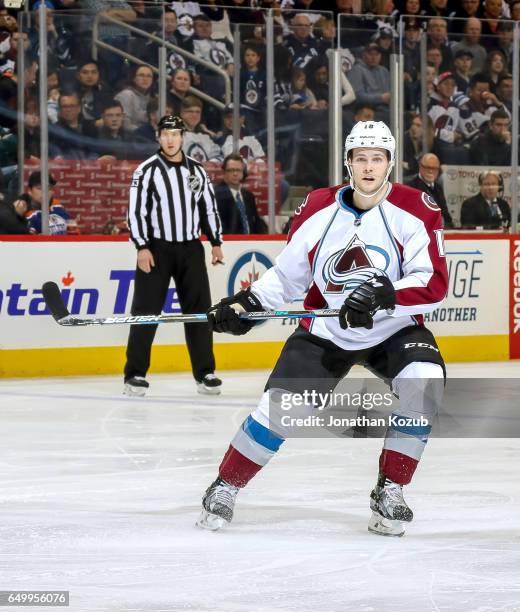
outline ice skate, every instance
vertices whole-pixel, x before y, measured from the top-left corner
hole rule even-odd
[[[197,388],[197,392],[201,394],[213,395],[217,395],[221,393],[221,389],[222,381],[215,374],[211,373],[204,376],[201,381],[196,381]]]
[[[229,484],[219,477],[209,486],[202,500],[202,512],[196,525],[202,528],[215,531],[220,529],[232,520],[235,501],[239,488]]]
[[[369,522],[368,529],[370,532],[386,536],[400,537],[406,533],[402,522],[410,522],[413,518],[413,512],[407,505],[403,497],[402,486],[392,481],[383,474],[380,474],[376,485],[370,496],[370,506],[373,512],[372,516]]]
[[[124,385],[123,394],[132,397],[142,397],[146,394],[146,390],[149,388],[149,384],[144,377],[139,376],[135,376],[126,380]]]

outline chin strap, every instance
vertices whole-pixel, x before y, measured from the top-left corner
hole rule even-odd
[[[353,174],[349,163],[346,164],[346,166],[350,181],[350,184],[353,190],[363,197],[372,197],[379,193],[388,183],[389,176],[393,168],[393,161],[389,165],[385,178],[381,186],[376,191],[372,193],[368,193],[364,192],[356,186],[353,178]]]

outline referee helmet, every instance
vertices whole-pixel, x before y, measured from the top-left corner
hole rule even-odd
[[[186,128],[184,121],[178,116],[174,115],[165,115],[159,119],[157,130],[157,134],[159,135],[163,129],[179,130],[183,133],[185,132]]]

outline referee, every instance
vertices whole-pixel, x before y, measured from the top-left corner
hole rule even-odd
[[[188,314],[207,311],[211,307],[210,291],[203,247],[199,239],[202,228],[212,244],[212,264],[224,263],[221,247],[221,225],[213,189],[208,175],[200,164],[183,153],[182,149],[185,126],[181,118],[166,114],[158,123],[157,134],[160,150],[137,167],[134,173],[130,189],[128,220],[132,240],[137,248],[137,264],[131,315],[161,314],[171,277],[174,280],[182,312]],[[222,381],[214,375],[215,363],[212,344],[212,333],[206,323],[185,324],[185,336],[198,393],[219,394]],[[127,359],[124,372],[124,394],[132,396],[144,396],[149,385],[145,378],[150,364],[151,347],[158,325],[133,325],[130,329],[126,355]]]

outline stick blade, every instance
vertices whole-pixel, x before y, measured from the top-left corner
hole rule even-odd
[[[51,314],[56,321],[59,321],[69,316],[69,313],[63,301],[58,285],[55,282],[50,281],[43,283],[42,289],[42,293],[46,304]]]

